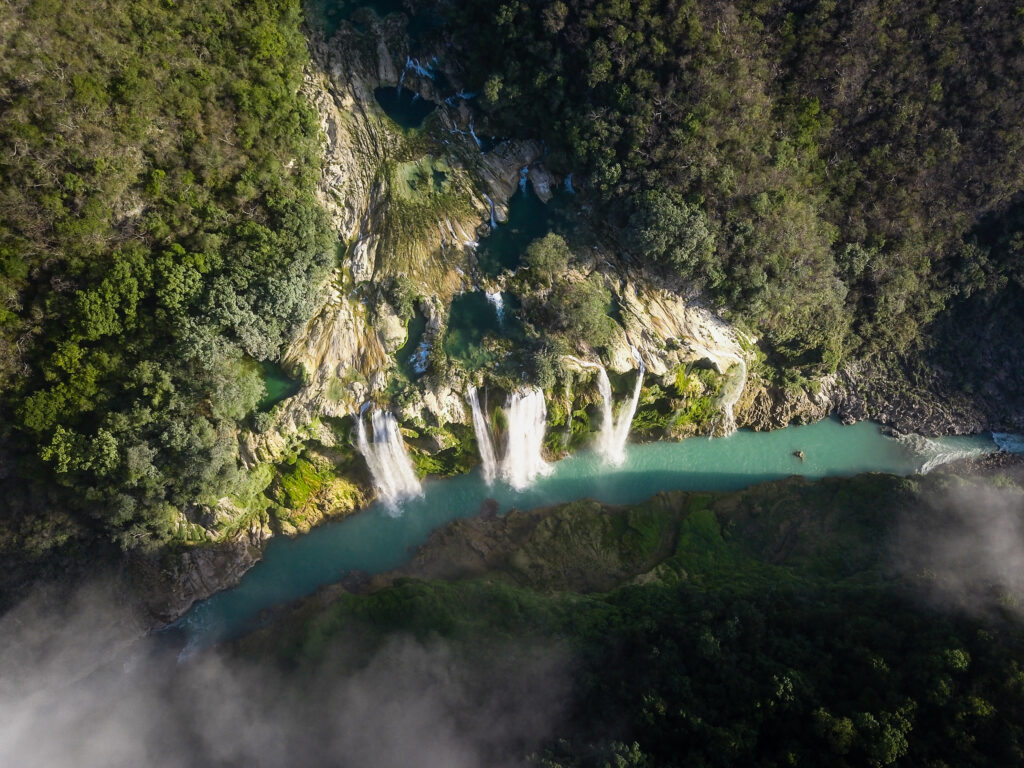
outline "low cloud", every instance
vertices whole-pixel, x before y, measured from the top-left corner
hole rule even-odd
[[[954,482],[939,496],[928,496],[921,508],[905,514],[897,526],[891,554],[897,572],[924,589],[931,600],[946,608],[954,608],[976,617],[1008,612],[1024,619],[1024,493],[1017,487]]]
[[[569,688],[566,655],[556,648],[506,644],[462,652],[443,642],[396,638],[374,652],[368,661],[355,664],[340,647],[317,665],[289,672],[207,651],[179,663],[176,652],[140,635],[129,614],[114,608],[103,585],[84,590],[66,604],[53,594],[37,594],[0,619],[0,764],[83,768],[121,766],[330,766],[450,768],[515,765],[557,731]]]

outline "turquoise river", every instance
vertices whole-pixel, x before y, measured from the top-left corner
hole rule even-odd
[[[350,571],[380,572],[403,565],[433,530],[451,520],[476,514],[485,498],[495,498],[504,512],[513,507],[527,509],[589,497],[616,504],[637,503],[662,490],[733,490],[791,475],[802,475],[810,479],[875,471],[906,475],[919,471],[928,462],[995,451],[991,436],[954,437],[912,442],[885,437],[876,425],[865,421],[849,427],[831,419],[813,424],[760,433],[742,430],[723,438],[648,443],[628,446],[625,464],[610,468],[594,452],[584,451],[553,464],[551,473],[520,494],[499,482],[487,487],[478,471],[449,479],[427,479],[422,497],[407,501],[397,510],[376,504],[342,521],[326,524],[296,538],[278,537],[269,543],[263,560],[250,570],[237,587],[219,593],[198,604],[172,627],[186,635],[187,648],[198,648],[258,626],[261,611],[309,594],[321,586],[339,581]],[[793,454],[798,450],[805,454],[803,462]]]

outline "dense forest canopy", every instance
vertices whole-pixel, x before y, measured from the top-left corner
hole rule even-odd
[[[1019,221],[1011,247],[984,247],[973,232],[979,221],[1003,217],[1024,188],[1024,136],[1018,118],[1024,110],[1024,9],[1010,0],[966,4],[950,0],[801,1],[591,0],[444,1],[435,4],[448,16],[463,75],[482,93],[480,104],[509,136],[539,133],[551,147],[550,163],[588,180],[614,217],[624,248],[703,285],[728,307],[764,330],[786,364],[819,371],[879,350],[904,349],[918,341],[938,313],[973,294],[993,296],[1024,274]]]
[[[183,2],[6,2],[0,21],[0,180],[0,457],[8,509],[2,544],[29,552],[61,542],[85,525],[128,546],[162,541],[169,535],[173,509],[229,488],[237,474],[236,426],[264,393],[255,360],[275,359],[295,326],[308,316],[314,281],[333,257],[326,219],[311,193],[319,171],[319,132],[314,113],[298,92],[308,55],[298,0]]]
[[[470,102],[496,135],[544,139],[548,167],[573,175],[594,215],[627,259],[641,260],[698,285],[760,337],[773,371],[803,381],[849,361],[898,351],[941,362],[950,372],[970,361],[963,388],[997,398],[1021,392],[1024,277],[1024,184],[1019,116],[1024,110],[1024,12],[1012,2],[733,2],[585,0],[410,0],[373,6],[382,13],[425,14],[411,45],[444,54],[447,73],[480,94]],[[0,542],[3,551],[35,554],[82,537],[113,541],[125,548],[169,541],[187,505],[211,502],[247,482],[237,462],[237,430],[249,424],[265,390],[258,363],[277,359],[286,340],[311,311],[315,287],[335,260],[327,220],[312,194],[321,159],[315,114],[299,90],[308,53],[301,0],[115,3],[18,0],[6,3],[0,22],[0,447],[0,476],[5,486]],[[547,279],[550,301],[525,303],[523,317],[561,338],[599,341],[611,336],[608,293],[596,279],[568,287]],[[526,255],[540,276],[562,268],[568,256],[551,240]],[[550,343],[530,376],[551,385],[559,347]]]
[[[524,764],[555,768],[652,768],[656,766],[922,766],[1017,765],[1024,759],[1024,635],[1020,626],[1019,578],[1006,567],[1021,539],[996,532],[1020,517],[1020,472],[1001,474],[991,485],[937,472],[913,480],[873,474],[808,483],[796,477],[730,494],[665,494],[626,509],[584,500],[544,510],[542,521],[526,522],[533,513],[511,513],[504,524],[456,523],[432,540],[434,564],[447,546],[454,555],[467,540],[482,549],[502,547],[489,568],[450,581],[426,580],[416,569],[354,595],[340,588],[307,601],[237,645],[265,665],[272,658],[300,680],[359,673],[373,653],[396,637],[413,637],[423,644],[451,643],[455,659],[487,658],[488,668],[500,666],[501,649],[565,648],[571,693],[561,717],[550,716],[548,739]],[[542,708],[557,678],[522,685],[529,702]],[[618,574],[619,586],[606,587],[611,574]],[[508,759],[507,751],[485,765]]]

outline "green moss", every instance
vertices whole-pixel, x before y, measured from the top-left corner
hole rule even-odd
[[[348,514],[365,504],[365,492],[354,482],[342,475],[343,469],[353,457],[351,449],[342,449],[329,456],[318,452],[306,452],[291,464],[278,468],[278,473],[268,493],[275,503],[271,511],[274,517],[286,533],[305,531],[325,517]]]
[[[285,507],[293,509],[300,509],[305,506],[311,496],[321,490],[325,482],[329,481],[332,475],[324,465],[319,467],[312,462],[304,458],[299,458],[290,469],[279,476],[279,486],[274,499]]]

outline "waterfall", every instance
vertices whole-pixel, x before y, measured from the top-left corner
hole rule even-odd
[[[496,220],[495,215],[495,206],[492,200],[489,196],[485,194],[484,199],[488,202],[490,210],[490,226],[493,231],[498,227]]]
[[[396,95],[400,95],[402,88],[403,83],[406,75],[406,69],[403,69],[398,82],[396,89]]]
[[[520,176],[519,185],[524,197],[527,193],[527,182],[529,170],[529,166],[524,166],[520,172]]]
[[[431,348],[430,342],[422,339],[418,344],[415,351],[410,357],[408,361],[417,375],[425,373],[428,367],[429,359],[429,355]]]
[[[573,174],[570,172],[566,177],[564,182],[565,186],[565,190],[569,193],[574,195],[575,191],[572,184],[572,178]]]
[[[502,295],[500,291],[491,292],[487,291],[486,294],[487,301],[493,306],[498,320],[499,326],[503,325],[504,308]]]
[[[728,357],[734,360],[739,367],[739,376],[728,382],[723,390],[720,401],[724,416],[723,428],[726,435],[736,432],[736,423],[733,409],[742,394],[746,381],[747,371],[745,361],[740,357],[733,354]]]
[[[375,409],[371,415],[373,431],[373,443],[369,442],[362,416],[357,417],[357,443],[359,451],[364,457],[372,476],[374,485],[385,504],[393,507],[401,499],[422,495],[422,489],[406,451],[397,421],[393,414]]]
[[[488,485],[492,485],[497,473],[497,459],[492,439],[488,425],[480,406],[476,386],[469,386],[467,393],[467,398],[471,407],[474,431],[477,440],[479,453],[483,466],[483,474],[485,481]]]
[[[425,66],[417,59],[408,56],[402,73],[411,70],[418,75],[432,80],[436,77],[433,71],[433,66]],[[436,63],[436,58],[430,63]]]
[[[643,362],[639,360],[638,374],[633,394],[627,406],[621,407],[614,425],[614,435],[610,445],[611,451],[606,456],[608,461],[616,465],[622,464],[625,459],[625,447],[628,440],[631,424],[637,408],[641,392],[645,370]],[[602,374],[606,377],[602,367]]]
[[[530,486],[538,476],[550,474],[552,467],[543,460],[542,449],[545,428],[546,408],[543,392],[536,388],[510,394],[505,408],[508,426],[505,455],[502,464],[502,474],[506,482],[515,490],[520,491]]]
[[[645,368],[637,350],[632,349],[639,366],[638,374],[632,398],[620,408],[617,420],[613,414],[613,397],[610,382],[605,368],[599,363],[581,360],[573,356],[567,357],[583,367],[598,370],[598,387],[602,401],[602,417],[601,428],[597,437],[597,449],[607,463],[618,466],[625,461],[625,447],[628,441],[631,425],[638,403],[641,392]]]
[[[480,140],[475,133],[474,120],[471,116],[469,123],[469,133],[474,140],[478,148],[482,151],[483,149],[482,144]]]
[[[611,386],[605,368],[597,363],[598,377],[598,386],[602,401],[602,419],[601,428],[598,434],[598,452],[610,462],[615,452],[614,447],[617,432],[613,414],[613,403]]]
[[[695,345],[694,349],[704,355],[707,359],[715,362],[716,367],[722,370],[721,358],[734,362],[739,368],[738,375],[727,381],[717,403],[722,410],[722,426],[724,435],[730,435],[737,430],[734,413],[734,407],[741,396],[746,383],[747,371],[745,360],[737,354],[724,352],[713,353],[703,346]],[[732,366],[722,372],[727,373]],[[713,430],[709,437],[713,436]]]

